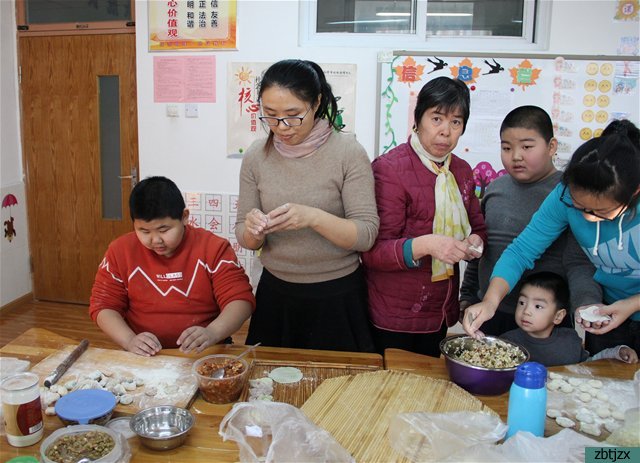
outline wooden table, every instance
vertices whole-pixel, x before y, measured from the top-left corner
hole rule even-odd
[[[237,444],[232,441],[223,442],[218,433],[219,426],[222,419],[232,408],[232,404],[218,405],[208,403],[198,396],[190,408],[196,419],[196,423],[190,432],[184,445],[174,450],[159,452],[150,450],[142,446],[137,439],[129,439],[132,453],[132,462],[139,463],[171,462],[176,463],[207,462],[235,462],[239,460]],[[71,339],[40,328],[32,328],[0,349],[0,356],[14,357],[30,361],[32,367],[45,358],[67,345],[76,345],[80,339]],[[379,355],[373,354],[279,348],[260,347],[254,352],[257,359],[305,362],[337,363],[378,367],[382,368],[384,359]],[[3,431],[0,437],[0,462],[21,455],[30,455],[39,458],[40,442],[30,447],[17,448],[8,445]],[[159,354],[191,357],[195,358],[217,353],[240,353],[246,347],[242,345],[217,345],[199,354],[186,355],[175,349],[164,349]],[[57,417],[44,416],[45,437],[63,426]]]
[[[206,462],[238,462],[238,452],[236,443],[231,441],[223,442],[218,434],[219,424],[233,405],[213,405],[198,397],[190,408],[196,417],[196,423],[183,446],[167,452],[154,452],[140,445],[137,439],[129,439],[133,457],[131,461],[137,463],[173,462],[177,463]],[[444,360],[395,349],[387,349],[383,360],[379,355],[371,354],[260,347],[256,351],[256,358],[267,360],[303,361],[327,363],[343,363],[383,367],[388,369],[405,371],[441,379],[448,379]],[[32,366],[66,345],[78,343],[79,339],[71,339],[40,328],[33,328],[0,349],[0,356],[7,356],[30,360]],[[620,379],[632,379],[638,367],[611,360],[602,360],[584,364],[595,375]],[[0,439],[0,462],[21,455],[39,456],[40,443],[30,447],[18,448],[9,446],[4,435]],[[162,350],[161,354],[194,357],[217,353],[240,353],[246,346],[236,345],[220,345],[208,349],[200,354],[185,355],[175,349]],[[508,392],[499,396],[477,396],[480,400],[497,412],[506,423]],[[45,436],[63,426],[57,417],[45,416]],[[558,431],[557,427],[549,425],[544,433],[550,435]],[[566,367],[552,367],[552,371],[570,373]]]

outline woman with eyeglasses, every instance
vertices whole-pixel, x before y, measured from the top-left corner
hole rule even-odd
[[[564,172],[562,182],[550,193],[525,229],[505,251],[495,266],[489,287],[482,302],[467,309],[463,324],[465,331],[472,336],[482,337],[481,324],[493,316],[499,303],[517,282],[525,269],[531,269],[535,261],[568,226],[580,245],[596,268],[594,278],[603,288],[604,304],[598,305],[597,313],[607,319],[592,323],[583,318],[581,313],[586,307],[577,308],[575,318],[577,323],[581,323],[587,332],[586,348],[593,355],[608,347],[625,343],[640,353],[640,132],[634,124],[624,119],[610,122],[600,137],[587,141],[576,150]]]
[[[379,222],[376,210],[373,176],[368,156],[353,134],[342,133],[336,122],[338,111],[336,100],[321,68],[314,61],[284,60],[270,66],[261,79],[259,93],[262,125],[269,131],[268,139],[255,142],[246,152],[241,166],[238,211],[235,234],[241,246],[258,251],[264,268],[257,288],[256,309],[251,319],[247,342],[272,346],[349,351],[374,351],[367,313],[367,292],[359,254],[372,246],[377,235]]]
[[[438,77],[427,82],[419,92],[415,106],[413,130],[407,141],[374,160],[373,165],[380,227],[380,231],[374,247],[363,255],[369,290],[369,310],[373,325],[372,331],[378,352],[383,353],[386,348],[397,348],[435,357],[440,357],[439,343],[446,335],[447,329],[457,323],[459,318],[459,261],[481,257],[486,230],[475,188],[472,169],[467,162],[453,153],[465,129],[470,113],[470,92],[464,82],[446,77]]]

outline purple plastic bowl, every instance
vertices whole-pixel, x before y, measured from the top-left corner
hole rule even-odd
[[[511,368],[499,369],[492,369],[475,366],[457,359],[453,354],[453,350],[460,346],[464,347],[473,343],[474,339],[466,335],[456,335],[446,338],[440,342],[440,350],[444,357],[449,376],[452,381],[472,394],[483,395],[499,395],[507,391],[510,387],[513,381],[517,365]],[[509,341],[488,336],[483,339],[489,344],[497,342],[505,343],[517,347],[522,351],[524,358],[521,363],[528,361],[529,357],[528,351],[520,345]]]

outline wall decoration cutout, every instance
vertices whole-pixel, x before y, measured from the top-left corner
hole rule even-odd
[[[3,199],[1,205],[2,209],[8,208],[9,214],[9,219],[4,221],[4,236],[10,243],[17,234],[14,222],[14,218],[11,213],[11,207],[18,205],[17,198],[12,194],[7,194]]]

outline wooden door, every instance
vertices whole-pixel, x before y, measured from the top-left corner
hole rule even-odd
[[[25,37],[19,38],[19,58],[21,70],[21,90],[23,149],[26,174],[27,202],[34,293],[35,299],[87,304],[97,268],[110,241],[132,229],[127,202],[133,181],[127,178],[115,180],[121,184],[108,183],[119,176],[129,176],[138,166],[135,34],[114,34],[110,35],[92,35]],[[100,91],[104,76],[119,76],[109,82],[115,82],[115,122],[110,131],[100,130],[101,107]],[[102,172],[101,141],[120,151],[120,161],[113,157],[111,169],[120,170],[103,179]],[[118,197],[116,201],[102,198],[107,182]],[[105,210],[114,208],[122,213],[105,219]],[[119,126],[120,143],[115,142]]]

